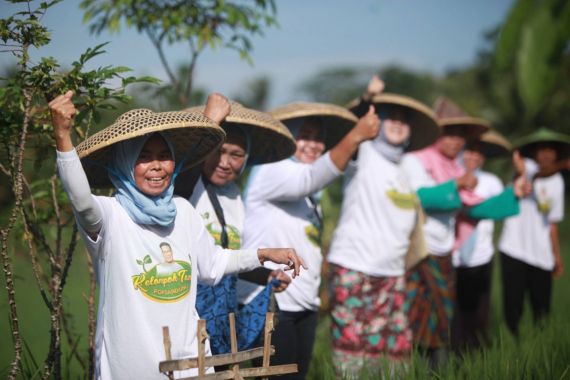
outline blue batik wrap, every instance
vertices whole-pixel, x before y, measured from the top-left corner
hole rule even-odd
[[[246,350],[253,347],[264,328],[266,314],[268,310],[272,287],[279,284],[279,280],[274,280],[270,283],[249,303],[238,309],[236,291],[237,275],[227,275],[222,278],[221,282],[214,286],[209,286],[202,284],[198,284],[196,308],[201,319],[206,320],[207,331],[210,338],[210,346],[213,355],[231,352],[231,341],[228,314],[233,312],[236,316],[236,326],[238,350]]]

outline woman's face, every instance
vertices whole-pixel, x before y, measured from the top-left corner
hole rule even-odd
[[[164,139],[160,135],[156,134],[148,139],[142,149],[138,157],[134,167],[134,177],[137,188],[143,193],[149,196],[157,196],[167,189],[170,183],[175,166],[174,160],[170,150]]]
[[[479,151],[475,150],[466,149],[463,154],[463,162],[464,166],[467,171],[472,172],[482,167],[485,161],[485,158]]]
[[[536,149],[534,155],[535,155],[535,159],[541,171],[542,170],[551,170],[557,162],[557,153],[556,149],[552,146],[547,144],[540,144]]]
[[[465,138],[461,136],[455,135],[444,135],[439,138],[438,145],[440,152],[446,157],[451,159],[455,159],[463,148],[465,144]]]
[[[382,123],[383,132],[387,140],[390,144],[398,146],[402,144],[407,141],[410,137],[411,132],[409,124],[406,119],[404,112],[401,110],[396,109],[392,110]]]
[[[204,163],[203,170],[204,176],[213,184],[217,186],[224,186],[237,179],[241,172],[246,160],[246,143],[245,138],[241,133],[227,133],[226,141],[219,150],[209,155]]]
[[[323,153],[325,149],[325,145],[321,126],[313,121],[305,122],[300,128],[296,141],[297,148],[294,156],[300,161],[304,163],[310,164],[317,160]]]

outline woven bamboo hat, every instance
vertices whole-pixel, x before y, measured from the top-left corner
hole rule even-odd
[[[408,146],[407,151],[411,151],[421,149],[435,142],[441,132],[440,128],[436,120],[433,112],[429,107],[414,99],[406,96],[388,93],[381,93],[373,96],[369,101],[374,107],[382,120],[383,113],[391,109],[399,109],[405,112],[408,116],[411,129],[410,145]],[[366,111],[365,109],[361,107],[360,99],[355,99],[346,106],[358,115]]]
[[[435,101],[434,110],[436,117],[444,135],[449,134],[458,135],[463,137],[467,140],[471,140],[478,139],[484,133],[490,130],[490,125],[486,120],[469,116],[450,100],[441,96]]]
[[[175,163],[186,157],[189,167],[200,162],[213,150],[221,144],[225,136],[225,132],[215,123],[199,113],[183,112],[154,112],[148,109],[134,109],[123,114],[111,125],[86,139],[76,147],[77,153],[82,160],[85,171],[92,187],[112,187],[105,166],[110,163],[112,156],[112,148],[114,144],[137,137],[159,132],[173,144]]]
[[[247,132],[251,140],[248,162],[251,164],[260,164],[278,161],[284,159],[293,155],[296,149],[295,140],[285,125],[268,113],[247,108],[236,102],[231,102],[231,112],[221,124],[222,128],[227,131],[232,128],[239,128]],[[187,109],[186,111],[203,113],[205,106],[198,106]]]
[[[487,158],[493,158],[510,154],[512,150],[512,146],[510,142],[503,136],[497,132],[491,130],[481,135],[480,139],[471,141],[466,144],[466,149],[474,149],[478,150]]]
[[[515,148],[520,150],[521,154],[526,157],[531,157],[538,145],[544,143],[550,144],[557,150],[557,159],[559,160],[570,156],[570,136],[562,133],[555,132],[545,127],[542,127],[533,133],[518,140],[513,144]]]
[[[324,103],[297,102],[282,106],[269,111],[272,116],[284,123],[289,128],[295,125],[300,125],[305,118],[315,117],[321,120],[324,128],[326,128],[325,141],[325,146],[327,150],[335,146],[354,126],[359,121],[353,114],[344,108],[336,105]]]

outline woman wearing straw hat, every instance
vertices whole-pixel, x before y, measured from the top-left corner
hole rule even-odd
[[[206,228],[222,248],[240,249],[244,220],[244,207],[239,188],[236,183],[247,164],[259,164],[273,162],[289,157],[295,150],[295,142],[288,129],[271,115],[244,107],[237,103],[232,103],[230,112],[221,125],[226,133],[226,138],[222,146],[207,157],[201,168],[201,174],[193,191],[190,201],[202,217]],[[272,288],[277,292],[284,290],[292,280],[281,269],[271,270],[262,266],[251,272],[241,273],[239,277],[267,286],[264,291],[251,300],[245,298],[241,292],[244,279],[238,279],[236,275],[225,276],[219,284],[213,286],[198,284],[197,300],[196,307],[201,318],[206,320],[212,354],[230,353],[231,347],[228,313],[236,313],[237,344],[240,351],[252,348],[264,326],[265,316],[268,309],[272,286],[267,284],[274,279],[278,281]],[[238,309],[238,303],[245,306]]]
[[[541,128],[535,132],[513,144],[525,158],[526,177],[532,182],[532,190],[529,195],[519,201],[521,213],[505,221],[498,247],[501,254],[504,310],[507,326],[513,334],[518,335],[518,324],[522,315],[525,293],[529,293],[534,320],[538,321],[549,313],[552,283],[552,276],[561,276],[564,268],[560,252],[557,224],[564,219],[564,181],[558,170],[566,165],[561,164],[570,154],[570,137],[564,134],[555,132],[545,128]]]
[[[405,155],[402,164],[414,188],[427,215],[424,231],[429,254],[427,259],[407,273],[407,282],[409,301],[408,317],[415,341],[428,358],[429,364],[433,367],[443,364],[447,357],[447,348],[450,342],[449,332],[453,315],[454,301],[453,269],[451,255],[455,240],[455,223],[457,214],[462,208],[466,207],[470,216],[477,219],[500,219],[517,213],[518,209],[515,195],[512,189],[501,195],[485,200],[473,192],[477,182],[475,175],[464,170],[456,160],[467,140],[475,139],[490,128],[484,120],[465,116],[443,117],[447,108],[438,106],[436,113],[440,118],[439,123],[442,128],[442,134],[434,144],[417,152],[413,152]]]
[[[293,246],[309,267],[308,275],[303,277],[304,281],[293,281],[285,291],[275,295],[280,310],[277,326],[272,338],[277,354],[271,359],[274,364],[297,362],[299,366],[299,373],[288,378],[304,379],[309,367],[320,305],[319,290],[322,259],[320,244],[320,233],[322,222],[318,200],[319,192],[342,173],[360,143],[376,136],[379,129],[379,121],[372,107],[366,115],[359,120],[346,109],[329,104],[311,103],[296,103],[273,110],[271,114],[289,128],[296,139],[296,151],[290,158],[255,168],[250,175],[246,192],[246,217],[244,233],[244,246],[272,246],[276,244],[287,244]]]
[[[458,216],[456,227],[456,240],[452,258],[456,273],[456,292],[457,302],[452,339],[455,347],[459,349],[477,347],[488,340],[488,332],[490,297],[492,261],[494,250],[493,237],[494,223],[492,219],[481,220],[477,221],[468,217],[463,213]],[[501,180],[495,175],[482,169],[487,159],[509,156],[512,148],[510,143],[498,133],[493,131],[488,131],[482,135],[480,139],[468,142],[462,155],[463,166],[467,172],[474,173],[477,179],[477,185],[474,189],[475,194],[485,199],[501,194],[504,190]],[[516,154],[514,158],[519,159]]]
[[[145,109],[132,110],[119,117],[115,123],[84,141],[75,150],[71,138],[71,126],[76,111],[71,99],[74,94],[70,91],[50,102],[57,152],[58,171],[64,187],[69,196],[81,235],[87,247],[97,271],[100,288],[96,344],[96,377],[103,379],[144,378],[164,378],[158,369],[158,362],[165,359],[162,344],[162,326],[169,326],[175,337],[172,342],[172,356],[197,356],[196,322],[198,318],[195,308],[196,280],[214,283],[227,273],[253,269],[266,260],[293,264],[295,277],[303,263],[292,249],[272,249],[244,250],[232,255],[215,246],[199,215],[185,199],[173,196],[173,180],[186,161],[190,164],[198,162],[219,145],[224,137],[224,131],[203,115],[180,112],[155,113]],[[209,97],[206,114],[218,123],[229,111],[229,104],[223,96],[215,93]],[[97,187],[114,186],[117,192],[111,197],[91,195],[90,185]],[[157,265],[175,263],[184,269],[163,275],[157,274]],[[195,371],[185,371],[184,375],[193,375]],[[166,243],[169,252],[163,252]]]
[[[372,103],[381,119],[381,131],[377,137],[360,145],[357,158],[350,163],[344,178],[344,195],[340,217],[327,258],[330,264],[332,300],[331,316],[333,349],[333,361],[339,375],[346,374],[356,377],[365,360],[370,365],[378,365],[379,358],[385,358],[395,363],[409,359],[412,347],[412,337],[404,308],[406,296],[405,281],[405,258],[410,246],[410,238],[419,219],[417,198],[399,164],[404,152],[420,149],[434,142],[440,133],[440,129],[431,110],[420,102],[401,95],[381,93],[385,84],[375,75],[368,85],[368,96],[352,108],[357,116]]]

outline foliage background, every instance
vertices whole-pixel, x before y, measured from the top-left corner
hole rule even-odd
[[[298,87],[299,96],[313,100],[343,104],[360,94],[373,73],[380,73],[387,85],[387,91],[408,95],[431,105],[441,94],[452,99],[470,114],[488,118],[497,129],[513,140],[541,125],[547,125],[559,131],[570,133],[570,3],[562,0],[517,0],[503,23],[482,36],[484,46],[473,64],[439,74],[393,65],[379,67],[329,66]],[[438,374],[442,378],[570,378],[570,299],[565,295],[570,286],[570,274],[555,282],[551,323],[543,329],[533,328],[527,312],[521,340],[516,342],[507,333],[503,322],[500,298],[499,265],[495,265],[492,310],[494,343],[488,350],[473,354],[462,360],[455,358]],[[12,262],[23,343],[22,373],[29,377],[43,377],[43,363],[50,349],[50,313],[39,291],[30,260],[24,225],[20,221],[10,235],[8,254]],[[91,290],[89,264],[81,243],[75,251],[61,300],[65,314],[61,319],[63,329],[61,378],[86,378],[89,339],[88,310]],[[205,89],[193,87],[192,57],[186,66],[170,69],[173,80],[161,85],[139,84],[130,91],[135,96],[128,104],[110,103],[117,109],[100,111],[90,123],[91,133],[105,126],[124,110],[144,106],[166,109],[204,102]],[[33,87],[46,98],[67,88],[83,88],[86,100],[95,95],[84,89],[104,88],[103,83],[74,84],[72,78],[88,78],[90,73],[79,66],[74,75],[73,68],[59,68],[54,60],[42,61],[44,83],[37,82]],[[37,143],[26,158],[24,168],[38,181],[36,191],[45,196],[46,181],[53,175],[54,158],[45,117],[37,125]],[[332,378],[332,366],[329,353],[326,292],[324,292],[323,315],[310,378]],[[7,322],[0,325],[0,376],[8,375],[12,354],[9,308],[5,291],[0,290],[0,318]],[[254,79],[234,98],[251,107],[265,109],[271,97],[271,78],[261,76]],[[342,197],[338,180],[326,190],[323,200],[325,223],[323,249],[326,254]],[[8,178],[0,173],[0,225],[5,226],[14,201]],[[264,16],[254,33],[273,25],[279,14],[271,2],[261,2],[260,11]],[[2,86],[3,93],[18,92],[10,78],[18,80],[19,71],[12,67],[4,67]],[[560,227],[563,257],[570,267],[570,239],[568,218]],[[6,108],[8,97],[4,96],[2,106],[2,131],[11,126],[17,128],[19,120],[8,124],[8,115],[18,115],[18,107]],[[54,241],[58,237],[52,214],[36,221],[44,224],[47,240]],[[511,176],[508,159],[490,163],[489,168],[506,180]],[[127,74],[126,68],[104,66],[108,72],[91,73],[91,79]],[[425,378],[425,365],[415,357],[408,378]],[[100,46],[92,57],[104,63],[104,46]],[[236,49],[247,60],[248,43]],[[107,24],[100,23],[100,27],[117,27],[116,15]],[[71,229],[68,224],[63,231],[63,241],[71,237]],[[49,282],[50,264],[43,261],[43,270]],[[378,378],[378,373],[366,370],[362,377]],[[0,281],[5,284],[7,272],[1,272]],[[56,195],[66,202],[60,188]],[[213,43],[224,45],[219,36]],[[124,85],[139,81],[132,77]],[[83,1],[84,6],[88,7],[95,2]],[[130,101],[126,97],[114,100]],[[45,99],[40,99],[38,104],[45,104]],[[174,40],[185,35],[174,35]],[[108,93],[98,99],[108,98]]]

